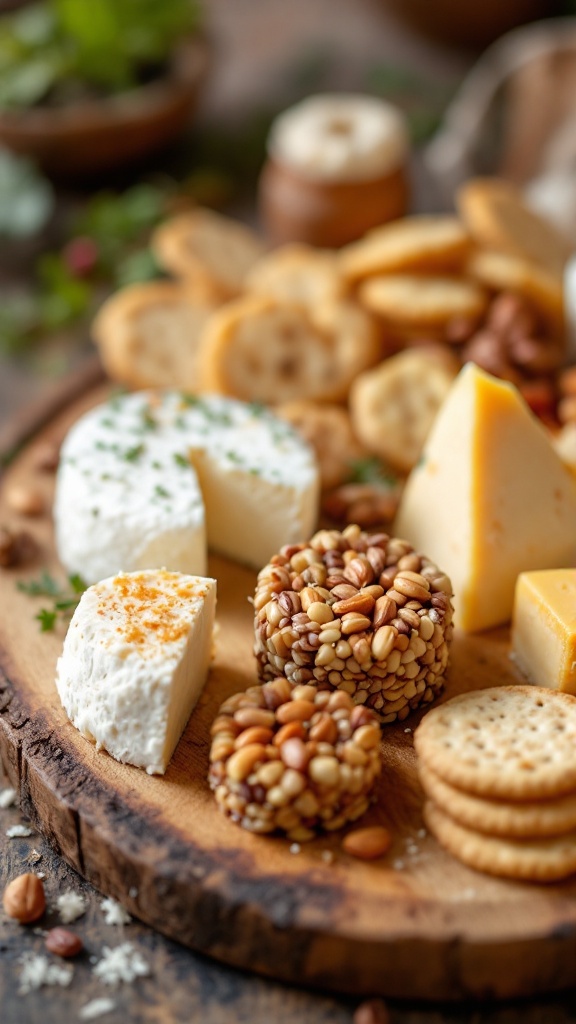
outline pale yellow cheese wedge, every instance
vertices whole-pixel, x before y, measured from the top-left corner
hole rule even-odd
[[[507,621],[511,618],[515,583],[520,571],[576,565],[576,482],[561,461],[542,426],[532,414],[514,386],[489,375],[472,364],[467,364],[457,377],[433,424],[422,458],[407,481],[394,530],[441,566],[453,582],[456,625],[468,631],[479,631]]]
[[[556,689],[576,696],[576,569],[545,570],[522,573],[519,577],[516,585],[512,627],[512,646],[514,658],[519,667],[529,680],[537,685]]]

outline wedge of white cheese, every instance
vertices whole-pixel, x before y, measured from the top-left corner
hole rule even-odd
[[[174,392],[141,392],[117,397],[87,413],[73,426],[62,447],[54,510],[57,547],[60,559],[70,573],[79,573],[89,584],[120,571],[163,567],[189,573],[206,573],[206,547],[259,570],[282,545],[304,539],[315,530],[320,482],[313,451],[290,426],[262,408],[219,396],[190,397]]]
[[[111,577],[87,589],[83,595],[71,621],[57,666],[56,684],[61,701],[71,721],[82,734],[119,761],[145,768],[149,774],[164,773],[206,680],[211,657],[216,597],[216,580],[166,571],[150,570]]]

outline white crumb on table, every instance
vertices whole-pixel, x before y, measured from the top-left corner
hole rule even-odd
[[[43,986],[68,986],[72,980],[74,969],[71,965],[62,965],[52,962],[46,956],[35,954],[28,954],[22,960],[22,969],[20,975],[18,993],[24,995]]]
[[[9,838],[26,838],[33,835],[33,830],[27,826],[20,824],[16,824],[7,829],[5,834]]]
[[[0,808],[6,809],[12,806],[16,803],[17,793],[15,789],[11,788],[5,788],[0,791]]]
[[[67,924],[71,923],[81,916],[86,912],[87,906],[86,901],[82,895],[72,890],[68,890],[57,897],[57,907],[62,923]]]
[[[109,897],[102,900],[101,907],[107,925],[116,926],[123,926],[131,923],[132,918],[121,904],[114,899]]]
[[[135,899],[137,898],[139,894],[139,889],[134,886],[133,886],[129,889],[128,894],[131,899]]]
[[[301,847],[299,843],[295,842],[294,842],[290,845],[289,849],[290,853],[295,854],[299,854],[301,850]]]
[[[108,997],[100,997],[92,1000],[80,1008],[79,1014],[80,1020],[93,1020],[110,1012],[116,1008],[116,1002]]]
[[[150,975],[150,969],[146,961],[132,943],[126,942],[114,948],[104,946],[102,957],[93,969],[93,974],[105,984],[114,986],[121,982],[131,983],[138,977],[142,977]]]

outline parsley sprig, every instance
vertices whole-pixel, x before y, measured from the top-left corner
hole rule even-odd
[[[44,570],[38,579],[18,582],[17,589],[26,594],[33,597],[50,597],[52,601],[51,606],[41,608],[35,617],[39,624],[42,632],[52,631],[56,625],[59,615],[66,616],[77,606],[79,600],[87,585],[80,575],[74,574],[68,576],[66,588],[62,586],[50,573]]]

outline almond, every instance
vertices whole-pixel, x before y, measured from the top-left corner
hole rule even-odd
[[[390,849],[392,838],[388,830],[380,826],[373,826],[357,829],[350,832],[345,836],[342,842],[342,848],[348,854],[357,858],[367,860],[376,859],[384,855]]]

